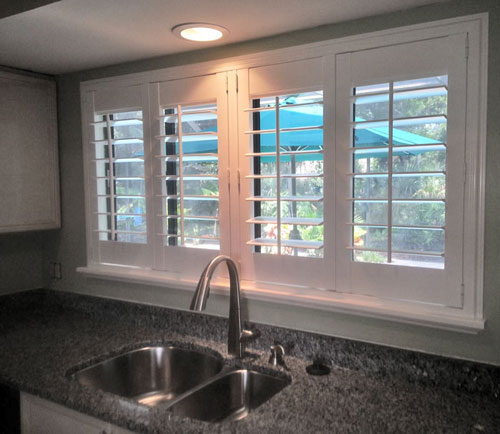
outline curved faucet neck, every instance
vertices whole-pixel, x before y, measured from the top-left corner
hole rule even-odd
[[[220,255],[215,258],[207,265],[202,273],[190,306],[190,310],[200,311],[204,310],[206,306],[206,302],[210,291],[210,282],[215,270],[220,263],[226,262],[228,269],[230,281],[229,321],[228,338],[228,354],[241,358],[243,354],[243,348],[241,340],[242,336],[242,328],[240,298],[240,283],[238,270],[235,261],[228,256]]]

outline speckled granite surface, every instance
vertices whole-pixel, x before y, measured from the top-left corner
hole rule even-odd
[[[220,352],[228,366],[235,362],[226,358],[226,320],[197,314],[49,291],[32,291],[0,298],[0,382],[140,433],[446,433],[500,433],[500,368],[457,361],[300,332],[262,326],[258,326],[264,335],[248,349],[254,355],[241,363],[261,370],[269,370],[267,351],[261,351],[276,340],[288,347],[291,354],[285,358],[290,372],[277,368],[281,375],[291,375],[292,383],[240,422],[212,424],[174,417],[161,406],[149,408],[116,396],[81,386],[68,376],[68,372],[130,349],[153,343],[171,342],[208,348]],[[324,377],[313,377],[306,374],[305,367],[314,355],[321,355],[333,365],[331,374]]]

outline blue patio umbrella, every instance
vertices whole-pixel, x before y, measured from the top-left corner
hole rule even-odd
[[[355,130],[353,140],[357,151],[354,158],[364,158],[379,157],[387,155],[387,147],[389,140],[389,128],[387,122],[369,122],[364,125],[358,124]],[[423,152],[440,149],[444,146],[441,142],[422,135],[412,133],[403,129],[405,125],[417,125],[419,120],[411,120],[406,123],[396,120],[394,124],[392,141],[394,146],[413,146],[415,147],[392,151],[394,156],[417,155]],[[321,105],[292,106],[288,109],[286,105],[280,106],[280,130],[291,128],[308,128],[321,127],[323,123],[323,111]],[[280,131],[280,151],[320,151],[323,147],[323,128],[292,131]],[[183,151],[184,155],[200,153],[217,153],[217,137],[209,135],[183,137]],[[276,114],[274,110],[259,112],[260,122],[260,130],[267,131],[273,131],[276,127]],[[267,132],[260,134],[260,152],[276,152],[276,132]],[[296,161],[310,161],[323,159],[321,154],[306,154],[296,156]],[[261,157],[263,161],[275,161],[275,157]],[[210,132],[216,132],[216,126],[203,131]],[[281,161],[289,161],[291,157],[284,155]],[[380,147],[380,149],[369,149],[361,151],[365,148]],[[363,122],[362,118],[357,118],[356,122]],[[429,147],[429,145],[436,145],[435,149]],[[443,119],[437,122],[445,122],[445,117]],[[418,146],[423,144],[425,148]]]

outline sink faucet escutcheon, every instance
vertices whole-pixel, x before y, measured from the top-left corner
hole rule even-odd
[[[210,290],[210,281],[217,266],[223,262],[227,264],[229,274],[230,282],[229,318],[228,339],[228,353],[237,358],[242,358],[244,353],[244,344],[258,338],[260,334],[256,331],[244,330],[242,326],[240,302],[240,280],[237,266],[234,260],[228,256],[220,255],[211,260],[202,273],[192,300],[190,306],[190,310],[201,311],[205,309],[207,300]]]

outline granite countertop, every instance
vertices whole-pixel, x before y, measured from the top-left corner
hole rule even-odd
[[[151,344],[174,343],[203,347],[220,352],[228,365],[235,364],[226,353],[226,320],[204,315],[44,290],[36,290],[0,298],[0,382],[10,386],[139,433],[427,433],[500,433],[500,368],[440,358],[265,326],[259,327],[263,333],[260,342],[248,348],[252,356],[238,363],[261,370],[273,369],[291,377],[291,384],[241,421],[212,424],[174,417],[160,405],[150,408],[116,396],[79,385],[68,373],[129,349]],[[282,368],[271,368],[268,363],[269,351],[262,351],[274,340],[280,340],[291,354],[286,356],[287,372]],[[331,364],[330,376],[309,376],[304,368],[310,363],[310,357],[320,354]]]

